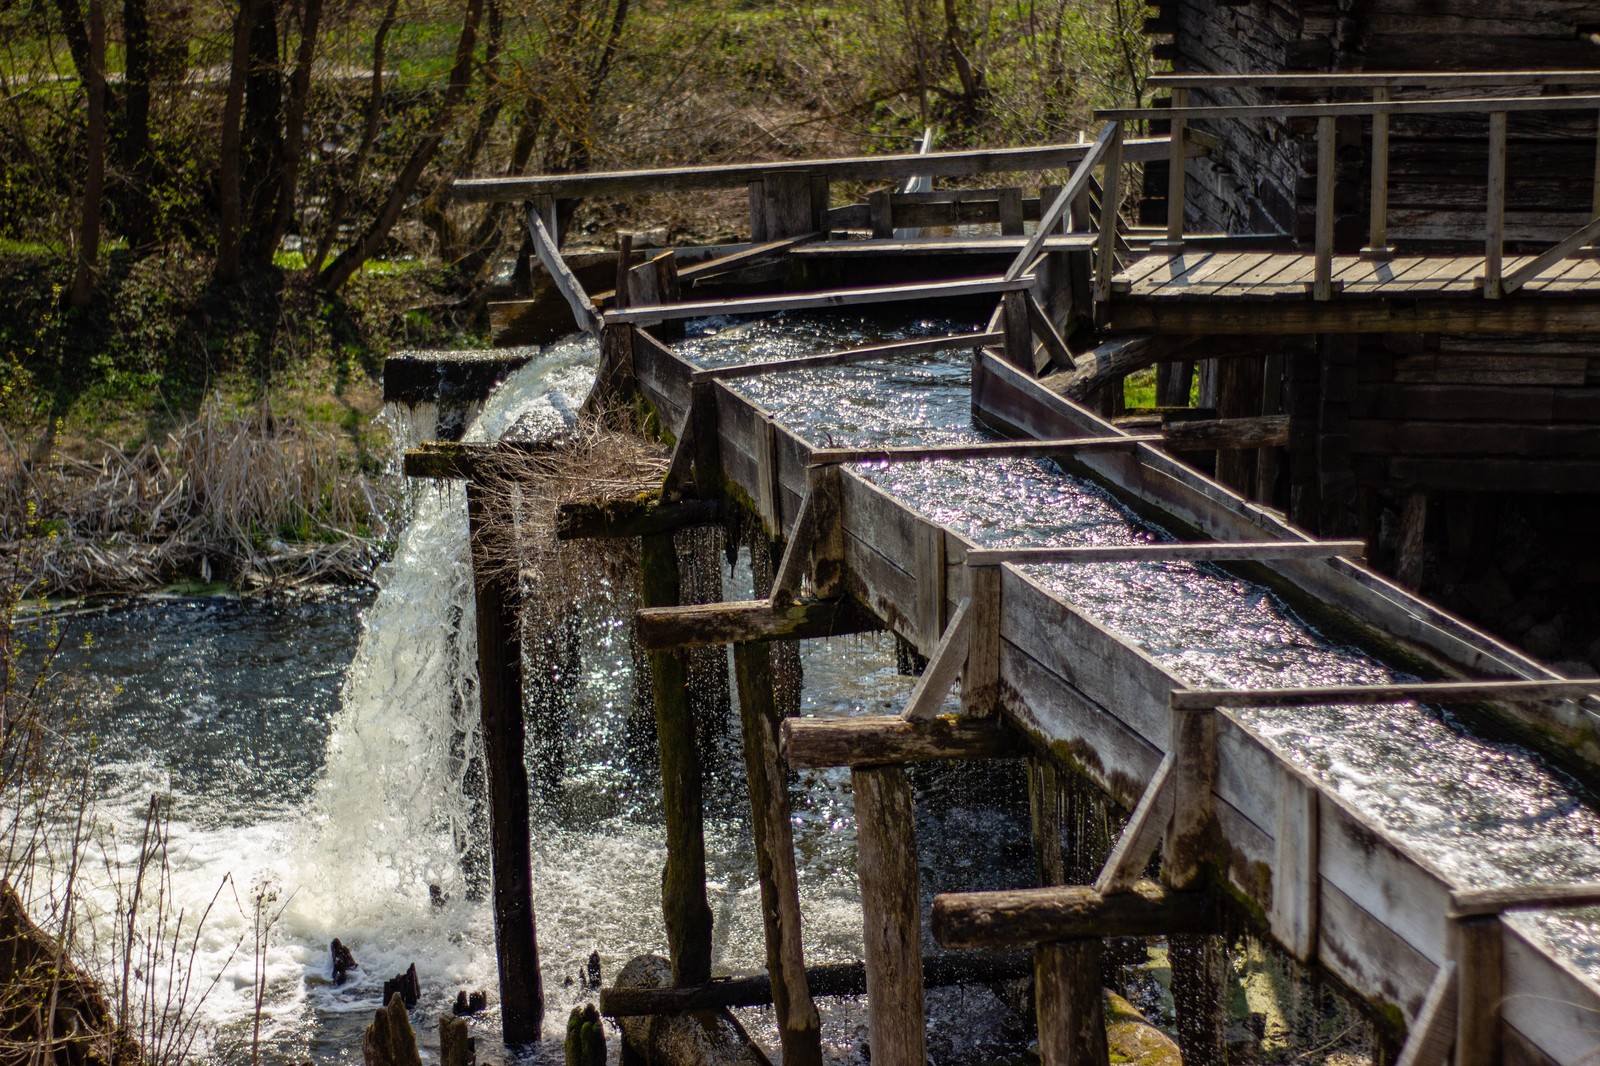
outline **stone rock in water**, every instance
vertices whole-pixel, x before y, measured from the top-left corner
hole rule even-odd
[[[770,1060],[727,1009],[704,1009],[672,1015],[623,1017],[617,1020],[623,1037],[625,1055],[631,1053],[643,1061],[661,1066],[771,1066]],[[622,968],[615,981],[615,987],[664,988],[671,986],[671,964],[665,957],[644,954],[633,959]]]
[[[375,1012],[374,1020],[365,1032],[362,1048],[365,1066],[422,1066],[420,1056],[405,1003],[397,992],[384,1007]]]
[[[359,968],[359,964],[350,949],[338,938],[334,938],[330,945],[330,952],[332,960],[332,978],[335,986],[343,985],[350,971]]]
[[[399,995],[408,1009],[415,1008],[420,998],[420,985],[414,962],[409,966],[407,971],[385,982],[383,988],[383,998],[385,1003],[389,1002],[394,996]]]

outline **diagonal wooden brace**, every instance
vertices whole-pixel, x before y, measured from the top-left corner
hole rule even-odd
[[[1439,969],[1427,992],[1422,1006],[1394,1066],[1447,1066],[1450,1050],[1454,1040],[1458,1007],[1458,974],[1456,961],[1446,961]]]
[[[966,662],[969,642],[971,616],[970,600],[963,600],[953,615],[924,671],[915,686],[904,711],[904,717],[913,721],[927,720],[936,716],[939,708]]]
[[[1173,771],[1176,760],[1174,753],[1169,752],[1160,763],[1094,884],[1095,891],[1104,895],[1130,890],[1143,874],[1171,820],[1173,808]]]

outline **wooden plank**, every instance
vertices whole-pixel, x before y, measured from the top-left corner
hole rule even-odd
[[[980,549],[969,551],[966,558],[969,568],[1001,565],[1082,564],[1140,561],[1232,561],[1360,556],[1365,550],[1365,541],[1346,541],[1294,542],[1252,541],[1233,544],[1202,543],[1164,543],[1109,546]]]
[[[790,258],[803,260],[824,259],[845,259],[916,256],[966,256],[1013,255],[1027,244],[1027,238],[1003,236],[961,236],[957,237],[930,237],[911,239],[864,239],[836,240],[797,247],[788,254]],[[1086,234],[1058,234],[1049,237],[1040,248],[1041,252],[1062,251],[1083,251],[1093,248],[1094,236]]]
[[[1454,1065],[1459,1066],[1500,1066],[1502,1049],[1500,1026],[1501,1006],[1505,995],[1502,926],[1498,916],[1459,919],[1453,923],[1453,948],[1459,983],[1459,1003],[1456,1020]]]
[[[773,578],[770,600],[775,607],[793,603],[799,598],[803,578],[809,567],[809,562],[817,532],[816,500],[813,493],[809,492],[803,499],[778,567]]]
[[[1127,449],[1143,443],[1159,443],[1163,439],[1157,435],[1119,435],[1107,437],[1081,437],[1040,440],[991,441],[928,446],[882,446],[851,448],[820,448],[812,451],[809,462],[814,466],[863,462],[895,463],[899,462],[954,461],[976,459],[1046,458],[1074,453],[1084,450]]]
[[[1462,918],[1499,914],[1511,911],[1553,909],[1600,905],[1600,883],[1579,883],[1540,884],[1487,889],[1459,890],[1452,893],[1451,910],[1453,916]]]
[[[917,762],[1021,757],[1023,748],[1019,735],[998,719],[971,719],[965,716],[911,720],[899,715],[834,718],[790,718],[783,723],[781,744],[784,758],[791,770],[847,766],[852,768]]]
[[[678,270],[679,283],[692,283],[698,279],[745,267],[762,264],[783,258],[785,254],[802,245],[821,239],[823,235],[819,231],[791,237],[755,244],[727,254],[704,260]]]
[[[866,156],[570,174],[456,180],[451,187],[452,197],[461,202],[516,202],[543,196],[582,198],[651,194],[694,189],[739,187],[762,182],[769,176],[798,173],[815,174],[833,182],[847,181],[874,182],[923,175],[942,177],[1068,169],[1079,165],[1092,146],[1068,144],[914,154],[909,153]],[[1167,137],[1129,139],[1124,150],[1129,163],[1167,158]],[[1207,151],[1196,143],[1189,148],[1195,156]]]
[[[1029,275],[1014,279],[984,278],[957,281],[869,287],[775,296],[705,301],[695,301],[630,308],[609,313],[606,321],[633,322],[648,320],[677,320],[718,315],[769,314],[784,311],[867,305],[916,300],[936,300],[1014,291],[1032,286],[1033,280]]]
[[[1502,290],[1507,294],[1517,291],[1574,252],[1600,237],[1600,218],[1595,218],[1574,233],[1528,262],[1519,266],[1503,279]]]
[[[1191,251],[1150,256],[1158,260],[1154,269],[1143,274],[1136,284],[1136,291],[1143,293],[1154,292],[1170,284],[1177,285],[1185,277],[1202,266],[1216,256],[1224,253],[1201,251]]]
[[[1042,340],[1053,361],[1059,366],[1070,370],[1075,368],[1075,362],[1069,346],[1053,322],[1032,291],[1027,291],[1025,295],[1028,320],[1033,333]]]
[[[599,336],[601,322],[576,277],[561,256],[557,245],[536,208],[529,210],[527,227],[537,256],[551,276],[553,282],[571,309],[578,327],[595,337]]]
[[[1542,111],[1591,111],[1600,105],[1600,94],[1546,97],[1480,97],[1457,99],[1418,99],[1332,103],[1198,106],[1183,108],[1124,108],[1096,109],[1094,118],[1104,121],[1129,121],[1180,118],[1185,120],[1325,118],[1356,117],[1377,114],[1400,115],[1450,115]]]
[[[645,649],[667,649],[785,639],[808,639],[877,630],[883,625],[853,602],[847,599],[775,605],[766,599],[661,607],[641,608],[637,613],[637,640]]]
[[[658,499],[628,500],[580,501],[558,505],[556,521],[557,540],[598,539],[618,539],[649,535],[698,526],[720,524],[725,518],[718,500],[691,499],[673,503],[665,503]]]
[[[1367,298],[1320,302],[1272,301],[1260,298],[1213,301],[1166,300],[1128,295],[1115,297],[1109,324],[1114,330],[1184,335],[1218,334],[1403,333],[1450,332],[1487,333],[1581,333],[1592,331],[1600,313],[1600,292],[1560,295],[1523,291],[1516,300],[1484,301],[1446,297]],[[1302,295],[1287,288],[1284,295]]]
[[[932,928],[935,942],[950,949],[1014,946],[1092,938],[1213,932],[1221,919],[1213,895],[1200,891],[1175,891],[1146,878],[1119,892],[1104,895],[1089,886],[1065,886],[981,892],[942,893],[933,897]]]
[[[1430,704],[1455,704],[1491,701],[1529,703],[1590,697],[1600,693],[1600,678],[1573,680],[1496,680],[1409,682],[1363,685],[1340,685],[1242,690],[1196,689],[1173,691],[1172,706],[1178,710],[1343,704],[1374,704],[1415,700]]]
[[[1204,89],[1209,91],[1250,88],[1295,91],[1361,88],[1406,88],[1461,89],[1521,86],[1573,86],[1600,85],[1600,73],[1592,69],[1567,70],[1500,70],[1489,72],[1423,71],[1393,73],[1276,73],[1256,74],[1234,73],[1203,74],[1197,73],[1155,74],[1148,79],[1147,86],[1153,89],[1166,88]]]
[[[880,1066],[923,1066],[925,1055],[925,1021],[920,942],[920,881],[915,842],[915,821],[912,790],[905,771],[899,767],[859,768],[852,771],[858,841],[857,868],[861,887],[870,1038],[874,1063]]]
[[[1409,1029],[1406,1041],[1396,1062],[1396,1066],[1447,1066],[1455,1033],[1458,1004],[1458,979],[1456,962],[1450,960],[1442,966],[1429,988],[1420,1013]]]
[[[1108,128],[1111,134],[1109,143],[1104,151],[1103,164],[1104,175],[1099,226],[1099,240],[1094,260],[1093,299],[1097,308],[1103,306],[1110,297],[1112,276],[1116,273],[1116,257],[1120,206],[1122,202],[1121,177],[1122,164],[1125,157],[1123,150],[1124,129],[1122,123],[1114,122]],[[1062,200],[1069,199],[1070,188],[1063,191]],[[1096,323],[1101,322],[1101,314],[1096,311]]]
[[[924,646],[942,642],[941,635],[945,632],[946,568],[945,529],[937,524],[924,521],[917,524],[914,545],[915,551],[912,570],[917,582],[917,620]],[[961,657],[964,664],[965,646],[961,650]]]
[[[963,717],[983,720],[995,714],[998,706],[1000,668],[1001,576],[994,568],[978,570],[963,567],[967,580],[967,603],[971,618],[967,644],[967,656],[961,672],[961,699]]]
[[[1289,439],[1289,416],[1276,414],[1250,417],[1169,422],[1161,425],[1162,445],[1170,451],[1200,451],[1221,448],[1257,448],[1285,446]]]
[[[1093,886],[1096,892],[1106,895],[1127,891],[1142,877],[1171,820],[1174,791],[1172,784],[1176,753],[1169,751],[1163,758],[1146,787]]]
[[[725,381],[772,374],[816,369],[876,359],[890,359],[941,351],[953,348],[976,348],[1003,340],[1003,332],[979,332],[888,343],[831,351],[785,359],[696,369],[695,379]]]
[[[1277,816],[1273,827],[1274,851],[1271,905],[1268,910],[1268,924],[1278,942],[1302,963],[1309,963],[1315,955],[1320,897],[1318,785],[1285,762],[1276,762]]]
[[[1087,190],[1093,168],[1101,163],[1114,168],[1120,164],[1122,134],[1120,126],[1114,123],[1103,128],[1076,164],[1066,185],[1047,209],[1043,211],[1035,234],[1011,262],[1005,274],[1008,279],[1020,278],[1040,252],[1042,246],[1059,224],[1074,200]]]
[[[969,646],[970,626],[970,612],[968,603],[964,601],[958,608],[940,637],[927,665],[910,694],[903,714],[908,721],[924,722],[934,718],[965,663]]]

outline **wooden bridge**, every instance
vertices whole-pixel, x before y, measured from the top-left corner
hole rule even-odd
[[[689,645],[733,644],[767,937],[768,972],[786,1063],[818,1062],[817,1018],[801,947],[799,898],[789,815],[789,770],[849,765],[855,790],[873,1063],[896,1066],[924,1061],[923,957],[908,761],[1027,758],[1042,887],[936,898],[933,934],[947,948],[1023,945],[1033,950],[1041,1050],[1045,1063],[1107,1063],[1099,1000],[1101,937],[1212,934],[1225,908],[1356,995],[1404,1043],[1401,1064],[1582,1063],[1600,1046],[1600,985],[1501,916],[1514,911],[1600,902],[1600,885],[1538,884],[1515,888],[1457,883],[1371,816],[1290,761],[1232,712],[1237,708],[1334,703],[1470,704],[1591,775],[1600,758],[1594,723],[1600,679],[1570,680],[1462,623],[1361,564],[1362,542],[1317,540],[1175,459],[1170,433],[1131,435],[1049,385],[1131,365],[1127,339],[1087,349],[1078,342],[1084,321],[1153,335],[1420,329],[1590,331],[1600,322],[1600,276],[1574,253],[1600,234],[1600,217],[1548,251],[1507,257],[1494,221],[1507,115],[1556,108],[1600,109],[1600,96],[1297,104],[1275,111],[1173,107],[1172,137],[1123,141],[1124,125],[1150,114],[1116,111],[1091,145],[460,183],[464,197],[533,200],[529,232],[579,323],[601,339],[600,389],[644,400],[677,442],[663,492],[590,535],[643,536],[648,558],[674,528],[714,521],[743,498],[785,550],[765,599],[688,607],[657,602],[639,614],[638,637],[667,671]],[[1312,615],[1320,611],[1433,681],[1304,689],[1198,690],[1020,567],[1111,558],[1243,561]],[[1378,221],[1367,255],[1334,255],[1331,181],[1336,116],[1489,115],[1488,238],[1484,256],[1390,254]],[[1184,234],[1178,211],[1159,235],[1118,227],[1114,210],[1126,160],[1188,157],[1207,148],[1185,128],[1198,117],[1250,120],[1314,117],[1324,134],[1316,247],[1305,253],[1250,251],[1236,238]],[[854,471],[850,463],[994,459],[1027,455],[1063,456],[1125,500],[1192,534],[1190,542],[1114,549],[984,549]],[[973,412],[1017,439],[933,449],[819,449],[738,389],[745,378],[942,346],[973,348]],[[520,656],[513,654],[515,588],[487,580],[478,588],[485,728],[488,737],[503,1006],[508,1041],[538,1034],[539,1002],[527,881],[526,780],[521,781]],[[550,231],[558,198],[749,183],[752,243],[683,270],[667,255],[634,266],[624,248],[612,297],[591,301],[563,262]],[[678,355],[651,330],[687,317],[952,300],[998,302],[985,331],[707,371]],[[781,719],[772,690],[768,644],[878,626],[891,628],[929,659],[902,715],[842,720]],[[664,899],[674,960],[699,957],[708,941],[698,810],[675,780],[699,771],[682,748],[663,758],[672,891]],[[1132,814],[1093,884],[1063,885],[1056,788],[1062,773],[1082,774]],[[864,205],[830,206],[826,182],[1071,168],[1066,186],[1027,202],[1020,191],[876,194]],[[760,293],[774,263],[808,264],[786,277],[849,277],[859,259],[882,268],[881,249],[925,273],[897,283]],[[954,221],[999,223],[1003,231],[923,259],[892,229],[936,207]],[[1221,1021],[1203,1005],[1180,1024],[1190,1062],[1223,1062]],[[426,449],[407,458],[410,472],[471,478],[470,453]],[[1215,419],[1210,441],[1283,441],[1282,430]],[[1222,990],[1198,961],[1187,973],[1204,1005],[1221,1003]],[[933,713],[959,679],[962,715],[952,720]],[[655,1008],[613,992],[601,1000],[612,1012]],[[1495,84],[1549,85],[1556,75],[1502,75]],[[1327,82],[1388,92],[1419,77],[1391,76],[1391,83]],[[688,714],[658,685],[658,715]],[[710,984],[670,1001],[718,1002]],[[848,227],[878,235],[847,242],[822,239]],[[1183,203],[1182,165],[1173,167],[1171,204]],[[1159,853],[1161,881],[1144,876]]]

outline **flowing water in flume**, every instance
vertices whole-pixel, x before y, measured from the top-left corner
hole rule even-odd
[[[1464,888],[1600,879],[1600,815],[1582,788],[1532,752],[1475,737],[1435,709],[1406,705],[1379,708],[1335,706],[1231,712]],[[1259,687],[1381,682],[1406,677],[1360,649],[1329,641],[1267,589],[1214,566],[1183,563],[1117,563],[1029,569],[1041,583],[1145,650],[1188,684],[1210,687]],[[1139,517],[1092,481],[1066,474],[1049,461],[975,460],[856,467],[920,513],[985,546],[1122,544],[1174,538]],[[926,444],[990,438],[971,421],[969,350],[740,379],[732,385],[816,445]],[[792,316],[743,323],[709,320],[678,346],[682,355],[706,363],[784,358],[885,337],[954,333],[964,327],[946,322]],[[1537,929],[1554,951],[1600,982],[1600,910],[1512,916],[1509,920]]]

